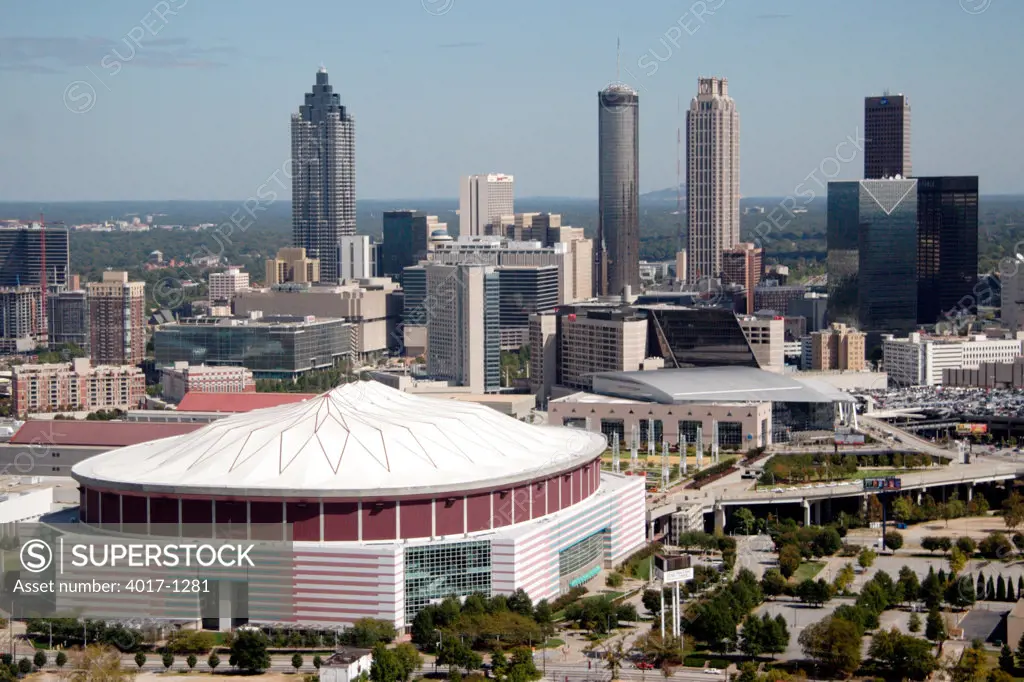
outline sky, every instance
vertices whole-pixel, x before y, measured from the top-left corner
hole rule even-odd
[[[1021,130],[1024,3],[1017,0],[704,0],[615,2],[608,0],[380,0],[373,2],[298,0],[114,0],[97,4],[37,0],[0,5],[0,201],[243,199],[285,166],[290,154],[289,114],[296,112],[322,63],[356,122],[357,198],[455,198],[460,174],[495,172],[515,174],[517,196],[597,196],[597,91],[620,80],[640,93],[640,185],[643,192],[675,186],[678,130],[700,75],[726,77],[741,118],[741,191],[744,196],[786,196],[808,177],[845,180],[860,178],[864,159],[842,143],[862,132],[863,97],[888,91],[907,94],[911,102],[914,175],[980,175],[981,194],[1023,193],[1024,134]]]

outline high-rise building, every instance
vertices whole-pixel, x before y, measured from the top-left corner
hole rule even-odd
[[[514,177],[509,175],[494,173],[483,175],[468,175],[460,178],[460,203],[459,218],[460,236],[484,236],[487,232],[487,226],[499,224],[502,216],[514,214]]]
[[[762,279],[763,273],[763,249],[757,247],[751,243],[741,243],[723,252],[722,257],[722,273],[721,277],[723,285],[736,285],[742,287],[746,295],[746,306],[744,312],[749,315],[755,313],[755,289]]]
[[[209,277],[209,295],[211,301],[231,301],[237,292],[249,288],[249,274],[236,267],[231,267],[223,272],[211,273]]]
[[[812,356],[810,370],[848,370],[859,371],[865,369],[865,335],[840,323],[833,323],[829,328],[811,333],[811,352]]]
[[[42,282],[43,260],[43,231],[37,223],[30,226],[0,227],[0,287],[40,286]],[[67,228],[45,228],[45,247],[46,279],[47,287],[63,287],[68,283],[69,269],[69,238]]]
[[[917,321],[922,324],[934,324],[948,314],[953,317],[976,313],[976,302],[973,292],[978,276],[978,176],[950,177],[918,177],[917,192],[917,258],[918,306]]]
[[[104,271],[101,282],[88,283],[87,287],[90,310],[90,353],[94,365],[136,365],[144,361],[146,344],[145,327],[145,282],[129,282],[127,271]]]
[[[498,275],[500,291],[499,304],[500,312],[501,346],[502,350],[516,350],[528,342],[529,320],[531,314],[557,306],[559,302],[559,268],[555,266],[511,266],[495,268]]]
[[[792,303],[806,295],[806,288],[802,285],[780,285],[774,280],[766,280],[755,287],[753,295],[754,312],[769,310],[784,316],[790,315]]]
[[[640,369],[645,358],[648,330],[648,322],[644,313],[628,308],[598,308],[578,307],[571,312],[558,311],[558,371],[556,383],[573,388],[588,390],[592,387],[593,374],[606,371],[627,371]]]
[[[639,256],[639,94],[627,85],[619,83],[611,85],[598,93],[599,217],[596,248],[598,255],[595,277],[600,295],[621,296],[628,285],[633,293],[640,292]]]
[[[892,96],[887,94],[880,97],[874,96],[865,98],[864,131],[865,144],[864,153],[864,178],[869,180],[896,177],[907,178],[912,176],[911,153],[911,113],[909,100],[903,94]]]
[[[839,322],[866,332],[904,332],[914,329],[917,323],[917,218],[917,179],[882,179],[828,183],[827,228],[828,322]]]
[[[320,259],[320,276],[324,282],[335,283],[339,280],[338,248],[341,236],[356,234],[355,124],[352,116],[340,102],[340,95],[333,92],[326,69],[322,66],[316,75],[316,82],[296,114],[291,116],[293,244],[305,248],[310,258]]]
[[[311,283],[320,281],[320,260],[307,257],[306,249],[302,247],[296,248],[283,248],[279,250],[275,258],[266,260],[266,286],[288,283]]]
[[[382,276],[389,276],[400,279],[403,269],[415,265],[426,256],[429,249],[431,232],[438,223],[437,216],[428,216],[419,211],[409,210],[395,210],[383,212],[383,233]]]
[[[783,313],[787,317],[794,316],[806,319],[806,330],[810,332],[819,331],[825,328],[825,323],[828,301],[827,295],[813,292],[809,292],[789,301],[788,309]]]
[[[426,273],[428,312],[425,321],[427,329],[427,372],[434,378],[448,381],[455,385],[469,387],[474,394],[500,390],[500,278],[493,267],[480,265],[445,265],[429,263],[424,266]]]
[[[368,278],[372,276],[370,240],[369,235],[345,235],[340,238],[339,248],[340,254],[340,271],[339,280],[348,281]]]
[[[740,242],[740,220],[739,203],[740,195],[739,116],[734,100],[728,95],[727,78],[699,78],[697,96],[692,100],[686,116],[686,201],[688,236],[688,281],[693,285],[704,279],[720,277],[722,267],[722,253]]]
[[[33,351],[38,344],[46,342],[46,328],[42,311],[41,287],[37,286],[20,286],[18,287],[0,287],[0,352],[7,353]]]
[[[83,290],[70,290],[50,294],[47,299],[49,311],[47,318],[49,326],[49,343],[51,347],[67,344],[74,344],[88,352],[90,344],[90,313],[87,292]]]
[[[1013,261],[1014,266],[1003,273],[1000,282],[1000,321],[1013,332],[1024,330],[1024,259],[1018,257]]]

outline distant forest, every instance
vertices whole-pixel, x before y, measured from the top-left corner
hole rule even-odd
[[[257,280],[262,279],[264,259],[290,243],[290,202],[280,200],[268,206],[246,230],[223,228],[218,235],[213,229],[198,232],[156,229],[141,233],[110,233],[72,232],[71,241],[72,270],[93,279],[105,268],[125,269],[140,274],[151,252],[158,249],[168,259],[184,260],[193,255],[222,255],[228,263],[243,266]],[[747,241],[759,241],[765,247],[768,261],[789,265],[795,279],[824,273],[826,205],[822,197],[806,203],[807,212],[790,216],[780,208],[781,198],[750,198],[741,200],[741,237]],[[43,211],[49,224],[58,221],[70,224],[122,220],[153,215],[155,225],[225,223],[233,214],[245,224],[251,221],[241,202],[168,201],[164,202],[99,202],[35,204],[23,203],[0,203],[0,218],[34,220]],[[1024,240],[1024,196],[982,196],[980,203],[979,272],[997,271],[999,260],[1013,252],[1014,245]],[[680,237],[681,216],[675,214],[675,191],[670,189],[641,196],[641,258],[649,261],[671,260],[685,234]],[[438,216],[454,236],[458,233],[457,200],[360,200],[357,212],[357,232],[380,238],[383,211],[395,208],[415,208]],[[589,237],[597,232],[597,202],[593,199],[553,198],[525,198],[516,201],[516,211],[547,211],[562,214],[564,224],[585,228]],[[147,281],[173,276],[181,278],[200,274],[187,268],[177,273],[151,272],[144,275]],[[766,222],[774,208],[778,226],[766,229]]]

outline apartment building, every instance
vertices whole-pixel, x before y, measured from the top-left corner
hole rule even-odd
[[[24,365],[16,366],[13,371],[14,411],[19,415],[65,412],[96,411],[102,409],[117,409],[126,410],[138,408],[146,396],[145,376],[141,368],[125,365],[92,367],[88,358],[79,358],[69,363]]]
[[[859,371],[865,369],[865,341],[866,335],[840,323],[834,323],[827,329],[811,333],[811,370],[848,370]]]
[[[280,249],[275,258],[266,260],[266,286],[287,283],[314,283],[320,281],[320,263],[319,259],[307,257],[306,249],[302,247],[290,247]]]
[[[236,267],[232,267],[223,272],[209,274],[209,296],[211,301],[231,301],[237,292],[250,288],[249,274]]]
[[[145,282],[129,282],[127,271],[105,271],[100,282],[88,283],[87,288],[90,310],[90,350],[92,362],[96,365],[138,365],[145,357],[146,338],[145,333]]]
[[[188,392],[211,393],[242,393],[255,392],[256,388],[252,371],[244,367],[191,365],[187,362],[175,362],[173,366],[161,369],[161,383],[163,397],[175,401],[181,401]]]

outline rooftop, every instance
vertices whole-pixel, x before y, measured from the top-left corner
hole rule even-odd
[[[177,411],[182,412],[243,413],[255,410],[297,403],[317,397],[317,394],[297,393],[216,393],[188,392],[183,398],[178,405]]]
[[[53,420],[27,421],[12,437],[9,443],[29,445],[37,447],[57,446],[112,447],[124,447],[152,440],[189,433],[199,428],[202,424],[184,423],[140,423],[105,421]]]

